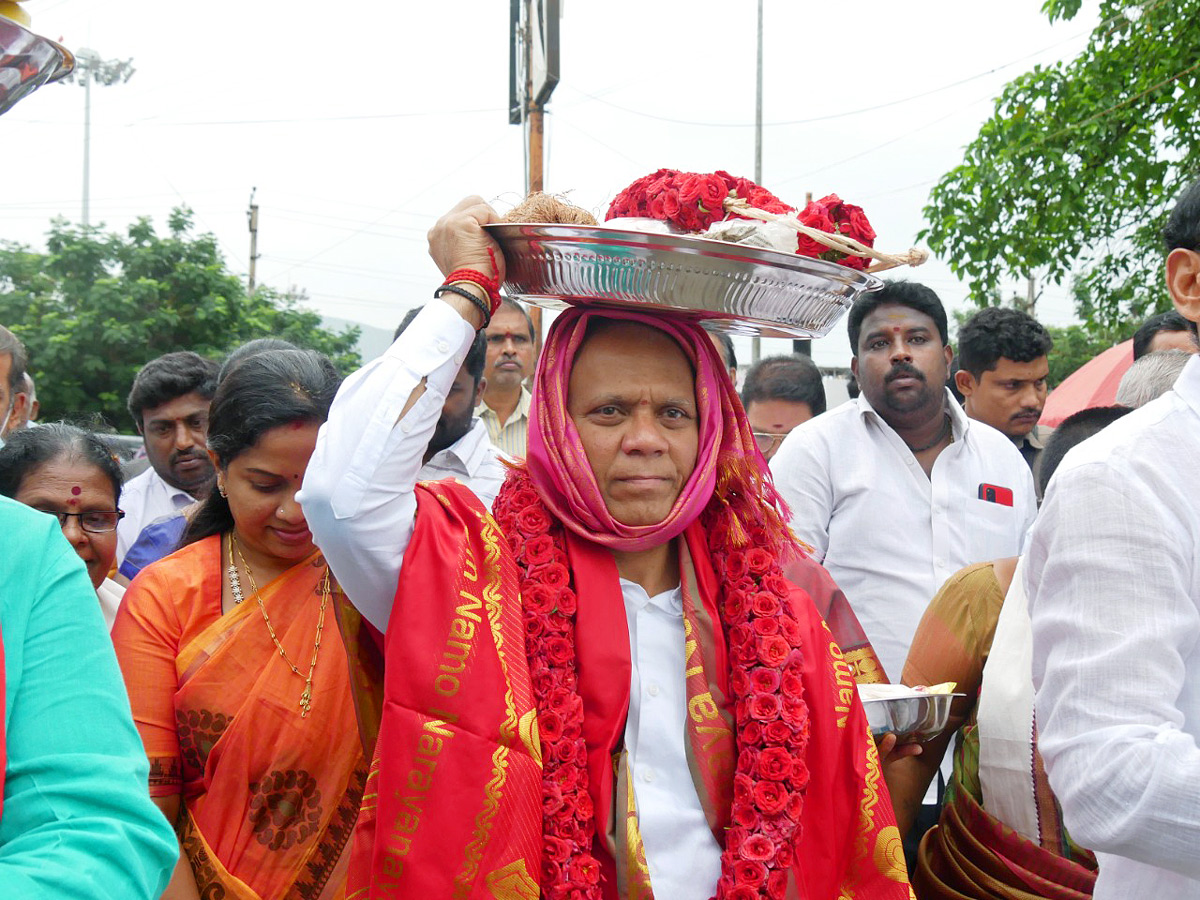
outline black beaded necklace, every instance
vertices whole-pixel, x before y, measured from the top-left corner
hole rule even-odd
[[[944,412],[944,424],[937,437],[930,443],[921,447],[914,447],[908,445],[910,450],[914,455],[927,451],[943,441],[951,429],[952,420],[949,412]]]

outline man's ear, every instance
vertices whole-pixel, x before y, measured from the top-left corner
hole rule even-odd
[[[977,385],[973,375],[965,370],[959,369],[954,375],[954,380],[960,394],[965,398],[971,397]]]
[[[850,369],[853,376],[858,380],[858,360],[857,355],[853,355],[851,359],[850,364]]]
[[[1166,262],[1166,279],[1167,287],[1176,308],[1183,317],[1193,322],[1200,322],[1200,253],[1182,248],[1176,248],[1169,253]]]

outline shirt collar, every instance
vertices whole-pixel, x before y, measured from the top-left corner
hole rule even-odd
[[[523,385],[516,409],[505,424],[506,427],[523,419],[528,419],[529,412],[531,405],[531,394]],[[475,416],[484,419],[497,419],[497,414],[481,400],[475,410]]]
[[[1200,416],[1200,355],[1193,355],[1182,371],[1173,388],[1175,392],[1196,414]]]
[[[627,603],[639,611],[652,606],[669,615],[678,618],[682,618],[682,592],[679,586],[651,597],[639,584],[620,577],[622,593]]]
[[[429,462],[444,462],[448,457],[456,460],[469,477],[475,477],[486,459],[489,440],[487,428],[481,419],[473,417],[470,429],[452,445],[436,453]]]
[[[1039,433],[1039,426],[1035,426],[1028,434],[1019,438],[1012,438],[1014,445],[1020,450],[1027,446],[1035,450],[1044,450],[1044,444]]]
[[[951,427],[954,441],[961,441],[965,439],[970,427],[970,420],[948,389],[944,389],[945,399],[945,407],[951,418]],[[884,427],[891,428],[871,405],[864,394],[860,393],[859,397],[854,401],[864,418],[873,417]]]

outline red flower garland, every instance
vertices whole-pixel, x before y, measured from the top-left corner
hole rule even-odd
[[[795,209],[752,181],[721,171],[710,174],[687,173],[664,168],[637,180],[619,193],[611,203],[606,218],[627,217],[646,217],[668,222],[683,231],[695,233],[706,231],[714,222],[735,218],[748,218],[725,211],[724,202],[730,195],[744,200],[755,208],[779,215],[795,213]],[[861,207],[846,203],[834,193],[819,200],[809,202],[797,217],[802,224],[823,231],[855,239],[869,247],[873,247],[876,234]],[[832,261],[854,269],[864,270],[871,260],[844,254],[827,247],[808,236],[799,234],[795,253],[799,255]]]
[[[716,895],[723,900],[782,899],[799,834],[808,771],[804,761],[809,733],[808,711],[803,697],[800,628],[785,605],[789,590],[762,521],[747,522],[724,503],[713,501],[702,517],[715,570],[725,574],[719,611],[728,641],[738,757],[733,787],[732,823],[726,834]],[[543,835],[542,893],[549,900],[600,900],[599,864],[591,852],[595,812],[588,789],[587,750],[582,736],[583,712],[575,664],[575,629],[576,595],[572,587],[562,526],[543,506],[525,469],[512,470],[495,504],[496,516],[518,564],[526,637],[526,649],[537,708],[543,755]],[[733,534],[745,534],[745,542],[734,548]]]

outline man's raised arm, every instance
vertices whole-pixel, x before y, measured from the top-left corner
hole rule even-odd
[[[428,304],[383,356],[346,378],[335,399],[327,422],[321,428],[299,498],[314,538],[349,598],[368,621],[381,631],[386,629],[404,553],[413,531],[416,503],[413,491],[422,461],[452,383],[484,318],[479,308],[465,297],[449,292]],[[461,202],[429,231],[430,253],[444,273],[467,267],[492,275],[491,247],[502,279],[503,259],[480,225],[495,220],[495,212],[477,196]],[[482,289],[477,290],[485,305],[488,301]]]

